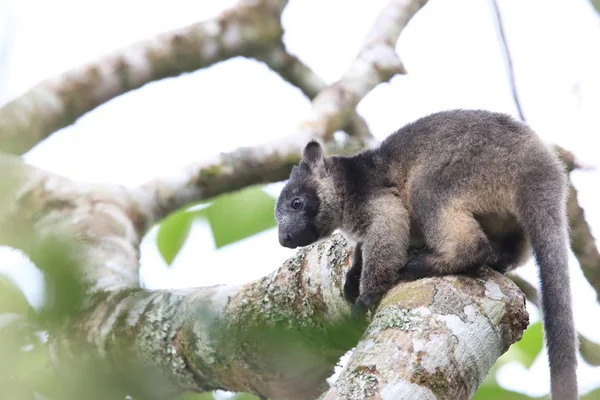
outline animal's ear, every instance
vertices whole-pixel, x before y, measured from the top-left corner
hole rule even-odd
[[[299,166],[293,166],[290,175],[290,179],[291,179],[297,175],[299,174],[300,168]]]
[[[325,164],[325,157],[323,149],[320,143],[315,140],[310,140],[306,145],[303,152],[303,161],[312,169],[317,169],[324,168]]]

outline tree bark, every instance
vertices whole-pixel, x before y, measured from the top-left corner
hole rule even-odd
[[[259,280],[240,286],[219,286],[149,293],[139,290],[118,291],[96,298],[96,305],[82,312],[74,323],[66,326],[59,340],[53,342],[57,354],[78,354],[73,348],[77,337],[84,337],[91,346],[88,351],[111,362],[113,373],[121,375],[133,374],[143,366],[151,371],[145,374],[143,395],[164,398],[185,391],[203,391],[217,389],[248,392],[274,399],[313,399],[328,388],[325,381],[342,355],[353,347],[365,327],[349,321],[350,307],[343,299],[342,291],[345,273],[350,264],[351,247],[340,234],[330,240],[301,250],[274,272]],[[519,339],[528,324],[524,295],[509,279],[489,269],[474,277],[446,277],[399,284],[385,296],[342,375],[326,395],[326,399],[388,398],[393,399],[468,399],[475,391],[497,358]]]
[[[396,400],[431,399],[471,399],[494,363],[514,342],[520,340],[522,333],[528,326],[528,315],[525,309],[525,297],[515,284],[504,276],[486,267],[476,277],[456,276],[424,279],[397,285],[384,298],[365,333],[358,344],[344,371],[323,399],[392,399]]]

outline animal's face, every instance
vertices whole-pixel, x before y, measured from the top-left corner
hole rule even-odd
[[[335,229],[332,202],[327,190],[322,190],[328,181],[324,156],[322,148],[318,142],[312,141],[305,146],[302,160],[299,166],[294,167],[289,180],[281,192],[276,205],[275,215],[278,226],[280,244],[285,247],[292,248],[307,246],[328,235]]]

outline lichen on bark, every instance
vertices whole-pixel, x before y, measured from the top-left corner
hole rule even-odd
[[[358,344],[344,371],[323,399],[371,399],[470,399],[498,357],[506,351],[510,345],[521,338],[522,333],[528,324],[528,317],[525,307],[524,296],[514,283],[502,275],[486,268],[473,276],[451,276],[400,283],[384,297],[368,328]]]

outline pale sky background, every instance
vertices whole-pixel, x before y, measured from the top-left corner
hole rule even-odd
[[[301,93],[254,60],[234,59],[204,70],[150,84],[107,103],[57,133],[24,156],[28,163],[78,180],[136,185],[173,169],[241,146],[256,145],[291,133],[306,114],[310,103]],[[380,140],[406,123],[435,111],[457,107],[478,108],[515,113],[490,1],[474,0],[431,0],[403,32],[397,48],[409,73],[375,89],[357,108]],[[541,136],[574,152],[584,164],[600,168],[600,19],[586,0],[499,0],[525,115]],[[38,82],[131,42],[212,17],[236,2],[232,0],[180,0],[162,1],[0,0],[0,44],[10,37],[10,48],[0,48],[0,105],[24,92]],[[216,251],[209,228],[198,222],[171,268],[167,268],[155,248],[155,229],[148,234],[143,243],[141,277],[146,288],[170,288],[244,282],[261,277],[277,268],[293,251],[279,247],[274,229]],[[285,40],[289,48],[329,83],[338,79],[356,53],[364,35],[386,0],[292,0],[284,13]],[[570,263],[577,330],[600,343],[600,307],[573,257]],[[549,378],[545,351],[528,371],[517,363],[505,366],[498,376],[503,387],[536,396],[549,392]],[[19,282],[33,305],[41,302],[40,275],[16,252],[4,247],[0,253],[0,269]],[[572,176],[595,236],[600,238],[600,172],[593,170],[576,172]],[[600,368],[589,367],[580,358],[579,379],[583,393],[600,385]],[[519,273],[537,286],[535,266],[531,263],[521,269]],[[282,186],[274,183],[267,190],[275,196]],[[532,323],[538,319],[538,313],[529,306]]]

